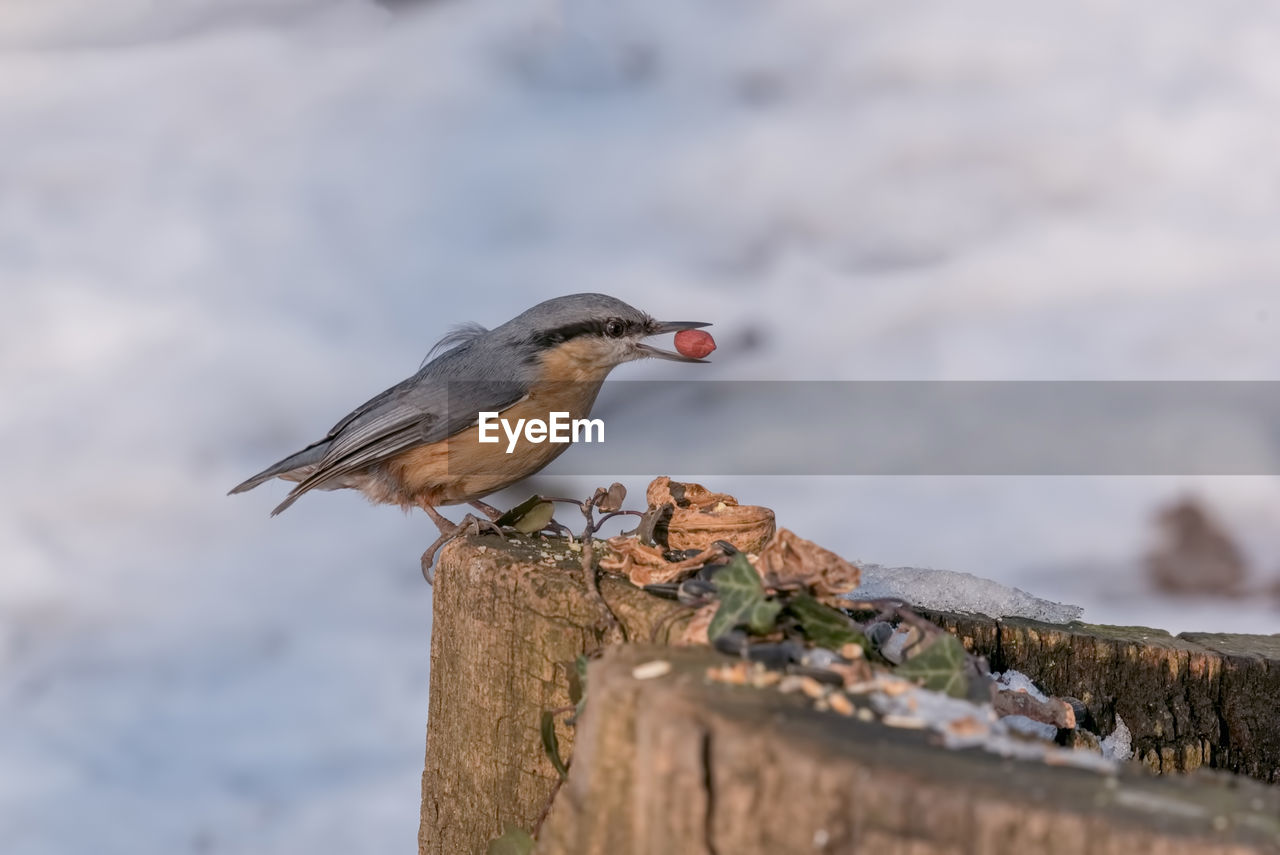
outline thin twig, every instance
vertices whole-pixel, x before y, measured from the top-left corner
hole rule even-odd
[[[537,839],[541,828],[549,813],[556,797],[565,779],[558,776],[549,794],[543,807],[533,825],[531,836]],[[570,767],[571,763],[566,763],[566,770]]]
[[[582,567],[585,585],[590,595],[596,600],[602,616],[605,620],[608,634],[620,636],[621,641],[627,641],[626,633],[617,617],[599,589],[599,573],[593,559],[594,548],[591,528],[589,522],[582,535]],[[590,516],[588,512],[588,521]]]
[[[641,517],[645,516],[642,512],[630,510],[619,510],[608,513],[599,520],[594,527],[594,531],[599,531],[602,526],[609,520],[614,517],[624,515],[631,515]]]
[[[539,500],[545,502],[571,504],[581,509],[585,505],[582,500],[559,497],[548,496],[539,494]]]
[[[586,524],[580,539],[582,547],[582,557],[581,564],[585,587],[596,603],[606,624],[606,631],[611,634],[616,634],[623,642],[627,640],[626,631],[599,589],[599,574],[594,562],[593,535],[607,519],[618,514],[640,514],[634,511],[618,511],[607,514],[598,523],[592,518],[597,502],[604,498],[605,492],[602,487],[591,497],[585,500],[577,500],[561,497],[539,495],[539,500],[546,502],[576,505],[586,518]]]
[[[850,602],[854,604],[860,604],[864,603],[871,606],[877,610],[877,618],[881,620],[892,617],[896,617],[903,622],[920,629],[926,636],[946,632],[943,628],[916,613],[913,609],[901,600],[889,598],[879,598],[877,599],[864,599]]]
[[[899,619],[908,624],[919,629],[926,638],[946,632],[943,628],[919,615],[904,603],[898,603],[893,611]]]

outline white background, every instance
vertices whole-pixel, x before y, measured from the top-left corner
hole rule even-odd
[[[657,363],[621,367],[618,378],[849,379],[1279,379],[1280,11],[1268,2],[1106,4],[772,2],[444,2],[405,18],[359,0],[9,0],[0,6],[0,429],[0,851],[13,855],[56,853],[336,853],[413,851],[425,720],[430,599],[416,563],[435,531],[426,520],[343,493],[311,495],[276,520],[266,517],[285,485],[226,499],[233,483],[321,435],[343,413],[414,370],[434,340],[460,320],[494,325],[550,295],[603,290],[665,319],[711,320],[721,347],[709,368]],[[1086,619],[1189,629],[1276,631],[1275,599],[1170,601],[1147,593],[1139,567],[1154,508],[1190,489],[1203,496],[1248,553],[1256,589],[1280,575],[1280,490],[1275,479],[727,479],[710,485],[775,508],[783,524],[857,560],[960,569],[1086,606]],[[683,437],[731,429],[697,408],[678,419]],[[552,468],[540,485],[568,493],[595,486],[556,479]]]

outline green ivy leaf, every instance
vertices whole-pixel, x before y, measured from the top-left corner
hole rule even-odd
[[[535,840],[526,831],[507,822],[504,826],[504,832],[501,836],[490,841],[486,850],[486,855],[530,855],[534,852]]]
[[[525,534],[530,534],[540,531],[550,523],[554,515],[554,504],[550,502],[541,502],[533,507],[530,511],[520,518],[513,526],[518,531]]]
[[[764,635],[773,629],[782,606],[779,602],[766,598],[759,575],[744,555],[739,552],[730,563],[716,573],[714,581],[720,600],[720,605],[708,629],[709,640],[714,641],[722,635],[740,625],[746,625],[751,632]]]
[[[815,645],[837,651],[847,644],[852,643],[865,647],[867,642],[865,636],[854,628],[849,618],[839,611],[820,602],[808,594],[799,593],[792,596],[788,608],[798,621],[805,634]]]
[[[944,692],[953,697],[966,697],[969,681],[966,672],[966,652],[960,641],[949,633],[943,632],[933,638],[921,650],[894,670],[898,675],[913,680],[926,689]]]
[[[495,522],[498,526],[509,527],[513,525],[533,508],[541,502],[540,496],[534,495],[502,514]]]
[[[568,770],[559,753],[558,739],[555,730],[554,714],[550,711],[543,711],[541,719],[541,736],[544,749],[553,766],[562,779],[567,778]]]
[[[553,503],[542,501],[540,497],[535,495],[509,510],[495,521],[498,526],[513,528],[522,533],[529,534],[542,530],[551,520],[554,514],[554,507]]]

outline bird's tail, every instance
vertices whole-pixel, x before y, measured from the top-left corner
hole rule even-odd
[[[328,439],[314,444],[276,463],[246,480],[230,490],[228,495],[238,494],[252,489],[261,484],[278,476],[284,475],[300,468],[314,465],[322,459],[330,444]]]

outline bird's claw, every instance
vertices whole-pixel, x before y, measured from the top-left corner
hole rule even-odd
[[[420,561],[422,574],[425,581],[430,585],[434,585],[434,573],[433,569],[434,557],[439,548],[442,546],[446,536],[440,536],[442,537],[432,544],[422,555]]]
[[[544,526],[543,531],[549,531],[556,535],[562,535],[566,537],[572,542],[575,540],[572,530],[568,527],[560,523],[553,518]]]
[[[507,538],[501,526],[497,525],[493,519],[481,519],[472,514],[467,514],[459,524],[459,530],[465,529],[465,534],[476,535],[486,532],[495,534],[505,542]]]
[[[494,533],[505,542],[507,539],[503,529],[490,519],[482,519],[472,514],[468,513],[462,520],[446,531],[442,531],[440,535],[423,554],[420,561],[423,576],[428,584],[434,584],[434,575],[433,566],[436,554],[449,542],[463,535],[478,535],[484,532]]]

